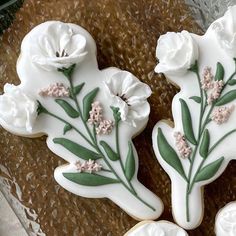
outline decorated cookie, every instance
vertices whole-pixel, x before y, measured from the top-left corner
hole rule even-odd
[[[170,222],[166,221],[160,221],[156,222],[152,221],[145,221],[141,222],[136,225],[123,236],[188,236],[188,235],[183,229],[176,225]]]
[[[216,236],[235,236],[236,234],[236,202],[232,202],[228,204],[218,212],[217,217],[216,215],[215,230]]]
[[[236,113],[235,109],[236,101],[236,14],[236,6],[229,8],[225,15],[210,26],[205,35],[200,36],[184,31],[178,33],[170,32],[164,35],[159,38],[156,53],[159,63],[154,70],[158,73],[164,73],[168,80],[174,84],[180,87],[180,91],[174,98],[172,104],[172,110],[174,121],[173,125],[169,122],[161,121],[157,123],[153,131],[153,145],[157,159],[171,179],[172,185],[172,206],[174,218],[181,227],[188,229],[192,229],[197,227],[201,223],[203,216],[203,186],[212,182],[222,174],[231,159],[236,159],[236,150],[235,146],[236,134]]]
[[[114,68],[99,70],[96,59],[96,49],[95,42],[87,31],[77,25],[51,21],[42,24],[36,27],[24,38],[21,48],[21,53],[17,65],[17,70],[21,83],[17,86],[10,84],[4,85],[4,94],[0,96],[0,124],[9,131],[18,135],[32,137],[47,135],[47,144],[51,151],[66,160],[68,164],[56,168],[54,174],[56,180],[62,187],[75,194],[86,197],[95,198],[109,198],[133,217],[139,219],[155,219],[159,217],[163,209],[162,201],[146,188],[137,180],[138,164],[138,156],[131,139],[142,131],[147,124],[150,108],[147,99],[151,95],[151,90],[146,84],[142,83],[131,73]]]

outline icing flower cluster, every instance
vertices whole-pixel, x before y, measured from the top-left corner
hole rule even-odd
[[[174,135],[176,142],[176,146],[179,153],[182,158],[189,158],[192,152],[192,149],[188,144],[185,137],[184,136],[181,132],[175,132]]]
[[[54,97],[69,97],[70,93],[69,92],[68,86],[67,88],[63,83],[55,83],[50,85],[46,88],[44,88],[39,91],[39,95],[43,96],[47,97],[45,96]]]
[[[103,110],[101,105],[100,102],[96,101],[93,103],[92,104],[92,108],[90,112],[89,111],[90,117],[88,120],[88,123],[91,125],[95,125],[96,127],[96,133],[99,134],[109,134],[111,133],[114,126],[114,122],[111,120],[104,119],[102,112]]]
[[[89,160],[82,163],[80,162],[82,161],[77,161],[75,164],[76,168],[79,173],[84,172],[88,172],[90,173],[97,172],[101,171],[102,167],[102,165],[98,163],[93,160],[89,159]]]

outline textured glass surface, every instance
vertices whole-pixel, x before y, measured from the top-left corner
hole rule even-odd
[[[186,3],[190,8],[194,15],[194,17],[198,23],[202,28],[202,29],[207,30],[207,29],[212,22],[220,17],[224,14],[228,7],[229,6],[234,5],[236,4],[236,0],[189,0],[185,0]]]
[[[174,221],[171,212],[170,191],[170,180],[158,163],[152,149],[151,134],[154,124],[161,119],[171,119],[171,101],[177,90],[174,86],[168,83],[164,77],[156,75],[153,71],[156,63],[155,54],[156,40],[162,34],[168,31],[179,31],[185,29],[192,32],[201,34],[203,31],[192,17],[192,12],[188,9],[183,0],[57,0],[25,0],[23,7],[16,15],[16,19],[13,24],[4,34],[0,40],[0,92],[5,83],[19,83],[16,72],[15,65],[20,52],[21,41],[26,33],[39,23],[52,19],[75,23],[80,25],[89,31],[96,41],[98,49],[98,60],[100,68],[114,66],[129,70],[142,80],[151,86],[153,93],[149,100],[152,108],[149,122],[145,131],[134,140],[139,156],[140,161],[139,178],[142,183],[162,198],[166,208],[160,219]],[[88,199],[76,196],[63,189],[54,181],[53,172],[56,166],[63,164],[62,160],[48,150],[45,141],[45,137],[34,139],[18,137],[0,129],[0,188],[18,215],[23,225],[31,235],[67,236],[121,236],[137,222],[107,199]],[[231,163],[223,175],[213,183],[205,188],[205,203],[206,207],[203,222],[199,228],[190,232],[189,235],[214,235],[214,221],[217,211],[228,202],[235,199],[236,187],[236,180],[235,173],[236,163]]]

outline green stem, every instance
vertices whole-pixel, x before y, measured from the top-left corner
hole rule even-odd
[[[120,152],[119,137],[119,121],[116,120],[115,123],[115,130],[116,146],[116,150],[119,157],[119,162],[123,172],[126,180],[129,186],[135,195],[137,195],[137,194],[132,184],[127,178],[125,174],[125,170],[124,165],[121,158]]]
[[[95,138],[92,134],[88,126],[87,125],[86,120],[84,120],[79,104],[77,100],[76,96],[73,91],[74,91],[74,88],[71,77],[69,80],[70,86],[70,88],[72,92],[72,98],[74,101],[78,112],[81,118],[83,124],[93,143],[94,147],[97,151],[102,157],[104,161],[108,167],[115,176],[120,183],[135,197],[141,201],[141,202],[154,211],[157,211],[153,207],[139,197],[133,189],[133,187],[129,188],[127,184],[121,179],[105,157],[101,150],[100,149]],[[131,184],[128,180],[127,182],[130,184]],[[89,143],[91,143],[90,140]]]
[[[44,113],[49,115],[59,120],[68,125],[69,125],[82,137],[94,148],[96,148],[96,147],[83,133],[74,126],[65,120],[52,113],[48,111],[44,111]]]

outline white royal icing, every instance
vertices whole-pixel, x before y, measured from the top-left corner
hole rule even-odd
[[[11,114],[7,111],[12,109],[10,103],[8,108],[3,107],[3,114],[0,118],[0,124],[6,129],[19,135],[32,137],[36,136],[47,135],[47,144],[50,150],[67,161],[68,165],[60,166],[55,169],[54,176],[57,182],[68,191],[81,196],[93,198],[109,198],[132,216],[138,219],[157,219],[163,211],[163,205],[160,199],[137,180],[138,164],[138,156],[131,139],[142,131],[147,123],[150,109],[147,100],[151,92],[149,87],[141,82],[129,72],[120,70],[116,68],[98,69],[96,57],[96,45],[90,34],[82,28],[74,24],[67,24],[51,20],[36,27],[26,35],[22,43],[20,56],[17,65],[17,71],[22,84],[17,87],[26,94],[30,94],[32,100],[38,102],[37,108],[38,114],[36,121],[31,123],[32,129],[30,133],[26,130],[15,127],[14,123],[6,123],[4,117],[8,115],[12,119]],[[63,48],[67,54],[60,58],[55,57],[56,50],[63,54]],[[35,113],[31,112],[29,117],[34,121]],[[8,94],[3,94],[0,99],[4,99]],[[132,127],[129,123],[137,125]]]
[[[43,30],[40,35],[36,38],[32,38],[32,43],[29,47],[29,53],[31,56],[33,62],[39,65],[43,68],[50,71],[58,68],[67,67],[75,63],[81,62],[86,54],[85,48],[86,44],[86,40],[84,36],[78,33],[73,32],[73,29],[67,24],[61,22],[56,25],[52,25]]]
[[[109,80],[105,82],[106,91],[109,99],[112,99],[113,106],[120,107],[121,117],[122,120],[132,124],[134,126],[136,126],[135,121],[144,119],[148,117],[150,112],[150,107],[146,99],[151,95],[151,90],[148,85],[142,83],[134,76],[130,73],[125,72],[121,71],[113,75]]]
[[[156,73],[163,73],[167,75],[181,75],[185,73],[190,67],[198,58],[198,47],[194,40],[191,36],[187,31],[183,31],[180,33],[169,32],[159,37],[156,51],[156,55],[159,60],[159,62],[155,69]]]
[[[216,37],[218,30],[215,26],[219,22],[224,22],[222,30],[226,30],[236,24],[236,18],[231,16],[236,15],[236,7],[230,7],[225,16],[212,24],[203,36],[192,34],[191,35],[198,48],[198,57],[197,64],[193,63],[189,68],[185,67],[185,74],[173,73],[165,73],[168,79],[175,84],[180,87],[180,92],[176,94],[172,102],[172,109],[174,124],[172,127],[165,122],[159,121],[154,128],[152,137],[154,150],[158,161],[168,174],[171,180],[172,200],[172,209],[175,220],[182,227],[186,229],[194,229],[201,223],[204,211],[203,202],[203,194],[202,187],[212,182],[222,174],[231,159],[236,159],[235,138],[236,140],[236,112],[234,108],[236,105],[236,62],[228,50],[222,50],[222,43],[223,39]],[[187,43],[184,52],[189,48]],[[236,32],[232,27],[232,35]],[[170,68],[172,68],[172,62],[170,62]]]
[[[234,202],[227,204],[225,207],[220,210],[216,217],[215,228],[216,236],[235,236],[236,234],[236,202]]]
[[[226,12],[224,16],[214,22],[211,26],[212,30],[215,31],[215,34],[217,38],[217,40],[222,49],[226,51],[231,57],[236,57],[236,19],[235,12],[236,6],[232,6],[234,7],[229,7],[228,11]]]
[[[22,129],[26,132],[32,132],[32,129],[37,116],[37,102],[28,95],[23,92],[20,88],[11,84],[5,84],[4,89],[4,94],[0,96],[0,119],[2,119],[4,123],[8,124],[7,125]]]
[[[176,225],[170,222],[166,221],[158,221],[160,222],[155,222],[145,223],[140,226],[139,225],[135,226],[135,228],[133,231],[132,229],[124,236],[188,236],[188,235],[183,229]]]

